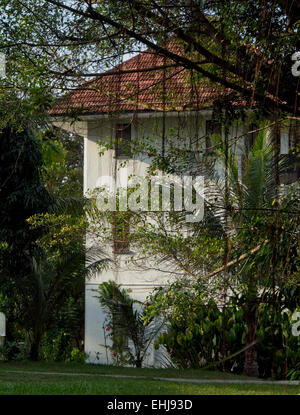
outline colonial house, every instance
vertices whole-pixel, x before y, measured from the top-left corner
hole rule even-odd
[[[105,73],[95,80],[86,83],[60,99],[50,112],[54,126],[82,135],[84,142],[84,193],[88,195],[99,186],[99,177],[114,177],[117,182],[123,180],[124,164],[127,169],[127,175],[144,176],[152,161],[151,156],[141,149],[137,152],[129,154],[126,150],[126,145],[133,143],[142,145],[146,142],[153,144],[168,156],[170,148],[180,144],[196,155],[209,150],[213,147],[210,137],[214,134],[223,134],[221,125],[213,116],[213,103],[219,98],[229,96],[231,92],[218,86],[194,78],[192,74],[184,68],[176,66],[158,54],[150,50],[146,50]],[[85,304],[85,350],[89,355],[89,362],[106,363],[112,361],[105,348],[106,341],[104,324],[105,315],[93,290],[103,281],[113,280],[124,287],[131,289],[131,295],[143,302],[154,287],[166,284],[170,276],[164,270],[146,269],[136,269],[126,262],[133,253],[115,244],[106,248],[115,262],[107,270],[86,281]],[[230,128],[229,141],[237,155],[240,174],[243,168],[243,148],[252,144],[255,134],[255,125],[249,109],[247,121],[233,123]],[[280,147],[281,154],[288,155],[290,144],[288,130],[282,129]],[[160,354],[152,347],[149,351],[146,365],[160,366]],[[236,99],[234,105],[238,108],[246,106],[242,99]],[[215,160],[214,170],[222,176],[221,165]],[[187,164],[186,171],[190,172],[191,166]],[[290,174],[299,176],[299,170]]]

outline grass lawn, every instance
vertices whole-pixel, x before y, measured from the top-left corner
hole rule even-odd
[[[159,380],[154,380],[153,377],[202,379],[245,379],[245,377],[212,371],[165,369],[146,369],[124,368],[100,365],[63,363],[33,362],[12,362],[8,363],[0,362],[0,395],[12,394],[83,395],[140,395],[180,394],[193,395],[241,395],[293,395],[300,394],[300,386],[280,385],[229,384],[205,383],[201,384],[191,383],[182,383]],[[145,376],[141,379],[133,379],[118,377],[114,378],[101,376],[104,374],[116,375]],[[66,375],[36,374],[28,372],[53,372],[66,373]],[[83,376],[84,374],[91,374],[100,376]],[[67,375],[67,373],[76,373],[77,375]]]

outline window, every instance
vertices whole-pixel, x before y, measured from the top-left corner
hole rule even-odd
[[[221,136],[222,127],[221,123],[213,120],[207,120],[206,123],[206,150],[207,154],[212,154],[213,152],[213,144],[211,138],[212,135],[217,135]]]
[[[115,153],[117,158],[122,157],[128,157],[128,156],[130,152],[131,130],[131,125],[129,124],[117,124],[116,127],[116,144]]]
[[[298,181],[300,176],[300,162],[299,153],[296,148],[299,146],[300,132],[300,123],[296,121],[296,122],[291,124],[288,130],[281,130],[281,140],[280,144],[281,160],[281,175],[280,179],[281,183],[288,184]]]
[[[120,215],[116,212],[114,216],[112,225],[113,227],[113,250],[115,254],[127,254],[131,253],[130,248],[129,236],[130,224],[130,218],[125,214]]]
[[[291,125],[289,129],[289,148],[295,151],[296,149],[299,145],[300,141],[300,122],[297,120],[295,120]]]

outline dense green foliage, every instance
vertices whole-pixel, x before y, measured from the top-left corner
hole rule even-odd
[[[51,132],[44,134],[42,142],[36,137],[31,129],[20,126],[8,125],[1,133],[1,167],[1,228],[0,273],[1,283],[0,306],[8,320],[7,347],[7,356],[11,358],[20,356],[16,342],[26,343],[21,354],[36,360],[39,356],[40,343],[44,343],[42,356],[51,358],[64,360],[70,355],[74,347],[81,351],[83,346],[83,310],[84,278],[86,274],[85,261],[84,235],[86,223],[82,209],[70,210],[68,201],[61,198],[80,197],[82,189],[82,162],[80,141],[64,136],[63,139],[50,137]],[[45,344],[61,343],[57,351],[50,353]]]
[[[45,185],[48,190],[56,199],[61,198],[82,198],[83,192],[83,138],[77,135],[69,133],[54,127],[45,132],[41,137],[43,154],[44,168],[44,179]]]
[[[28,302],[27,295],[31,284],[29,276],[31,271],[31,258],[36,247],[36,240],[41,234],[41,229],[31,229],[26,219],[36,213],[45,212],[53,201],[43,184],[41,175],[42,163],[42,153],[40,143],[29,128],[23,129],[22,125],[19,130],[15,125],[8,125],[1,132],[0,146],[1,150],[0,178],[1,186],[1,201],[0,205],[1,213],[1,222],[0,239],[1,243],[0,258],[1,302],[1,307],[10,321],[23,321],[23,310],[17,306]],[[8,324],[8,339],[16,335],[12,326]]]
[[[184,286],[178,282],[167,289],[160,289],[153,294],[152,303],[148,306],[146,315],[164,315],[167,323],[166,328],[157,341],[156,346],[164,345],[170,354],[172,361],[182,368],[216,368],[230,372],[237,373],[243,373],[244,349],[247,330],[242,306],[243,299],[231,298],[223,309],[217,307],[215,299],[205,300],[205,296],[199,284]],[[291,290],[284,293],[285,301],[274,305],[263,303],[259,305],[257,313],[258,329],[257,328],[258,344],[257,348],[259,372],[260,377],[273,377],[279,379],[286,378],[299,362],[299,338],[293,335],[291,317],[296,308],[287,309],[295,302],[288,300],[289,295],[295,298],[296,293]]]
[[[195,83],[211,81],[225,87],[229,87],[253,105],[254,101],[268,112],[278,108],[293,114],[300,113],[295,101],[298,79],[291,74],[291,56],[299,47],[299,19],[300,11],[298,3],[292,0],[243,1],[201,0],[156,0],[117,0],[90,2],[71,0],[67,3],[57,0],[45,0],[37,2],[33,0],[1,0],[0,5],[3,15],[0,41],[2,48],[7,54],[8,65],[6,87],[26,91],[26,95],[32,96],[36,106],[45,105],[50,91],[56,94],[58,90],[66,91],[70,88],[93,76],[99,76],[104,70],[118,63],[129,53],[151,47],[166,58],[166,62],[178,68],[182,66],[193,72]],[[170,52],[166,45],[170,38],[176,39],[183,47],[184,55],[176,51]]]
[[[106,324],[103,328],[110,339],[112,344],[109,346],[114,362],[118,365],[133,364],[137,367],[141,367],[143,362],[146,357],[149,346],[158,332],[158,328],[153,325],[151,320],[146,322],[144,318],[145,316],[145,305],[138,301],[130,298],[128,291],[122,288],[113,281],[102,282],[97,291],[101,306],[108,312]],[[133,351],[128,345],[128,339],[133,343]]]
[[[28,128],[19,130],[17,126],[8,124],[0,133],[0,150],[1,154],[0,175],[0,194],[1,200],[0,207],[1,211],[0,234],[0,241],[8,244],[8,249],[14,249],[14,254],[20,253],[24,255],[24,250],[30,248],[36,237],[36,232],[29,230],[29,226],[26,219],[36,213],[45,212],[49,205],[52,199],[45,189],[41,176],[42,162],[42,153],[40,144],[38,140]]]

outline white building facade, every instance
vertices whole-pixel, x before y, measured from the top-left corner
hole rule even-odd
[[[82,136],[84,141],[84,194],[88,196],[99,186],[99,180],[104,177],[113,177],[117,184],[124,180],[124,166],[127,170],[127,175],[146,176],[152,161],[146,152],[137,152],[128,157],[117,144],[119,131],[123,131],[122,136],[125,142],[133,142],[142,144],[150,140],[153,145],[160,149],[166,146],[166,155],[168,148],[181,146],[189,149],[197,158],[197,151],[200,155],[212,144],[207,139],[209,133],[224,134],[220,126],[213,119],[212,103],[218,95],[216,88],[211,86],[200,87],[200,94],[193,95],[183,76],[175,74],[161,90],[168,91],[172,95],[167,104],[157,91],[157,84],[166,78],[152,70],[150,77],[145,71],[134,77],[132,73],[118,76],[114,75],[108,76],[82,89],[76,90],[67,97],[68,103],[63,100],[51,112],[53,124],[62,129]],[[154,266],[143,270],[134,267],[127,262],[134,253],[114,253],[111,246],[105,246],[106,252],[113,260],[108,269],[86,281],[85,292],[85,350],[89,357],[88,362],[107,364],[113,362],[107,350],[109,340],[106,335],[105,314],[94,291],[104,281],[112,280],[131,290],[131,296],[143,302],[156,286],[167,285],[171,277],[167,270],[155,270]],[[231,149],[237,156],[239,173],[242,174],[243,162],[243,150],[253,139],[253,135],[246,134],[254,127],[248,122],[233,123],[230,129],[229,140]],[[163,63],[162,57],[143,53],[121,65],[121,69],[127,70],[137,67],[158,66]],[[143,364],[147,366],[162,366],[161,353],[150,346],[147,358]],[[282,130],[280,148],[281,154],[289,154],[289,131]],[[67,105],[81,108],[81,114],[75,122],[68,114]],[[221,177],[222,171],[221,163],[216,159],[214,167],[215,173]],[[87,246],[97,243],[90,236],[87,240]],[[190,165],[186,165],[186,174],[192,174]],[[151,82],[156,86],[148,88]],[[187,106],[187,100],[191,105]]]
[[[128,175],[146,176],[148,168],[151,164],[151,160],[146,157],[134,156],[129,158],[124,155],[118,155],[116,149],[103,150],[101,142],[106,143],[108,139],[113,139],[116,135],[116,129],[121,125],[130,126],[131,138],[138,139],[141,133],[141,139],[148,137],[154,137],[157,141],[157,146],[161,145],[162,114],[150,112],[135,115],[134,123],[129,114],[119,115],[117,120],[106,115],[82,116],[80,121],[73,123],[65,119],[61,121],[59,116],[54,121],[55,125],[65,130],[81,135],[84,141],[84,192],[88,197],[99,185],[99,178],[106,176],[115,178],[117,183],[122,179],[121,175],[126,165]],[[130,295],[143,302],[155,287],[166,285],[172,276],[166,272],[155,271],[151,269],[142,271],[127,263],[132,254],[122,253],[114,255],[111,246],[106,246],[106,253],[114,260],[109,269],[97,274],[94,278],[86,280],[85,291],[85,352],[89,355],[88,362],[107,364],[112,361],[106,346],[109,345],[105,324],[105,314],[94,291],[104,281],[112,280],[123,287],[130,289]],[[184,126],[184,131],[181,131],[181,135],[186,137],[205,136],[206,121],[211,121],[212,111],[205,110],[197,114],[198,132],[195,126],[195,114],[185,113],[183,125],[182,121],[183,116],[179,117],[176,113],[165,114],[165,131],[179,130],[179,123]],[[148,356],[143,365],[149,366],[161,366],[161,354],[151,346],[148,351]],[[288,135],[283,131],[281,139],[281,153],[285,155],[288,151]],[[231,137],[239,136],[246,132],[247,126],[243,125],[235,128],[231,132]],[[242,166],[242,146],[235,146],[238,159],[238,165]],[[222,168],[217,162],[215,168],[217,174],[222,175]],[[94,240],[88,240],[86,244],[94,244]]]

